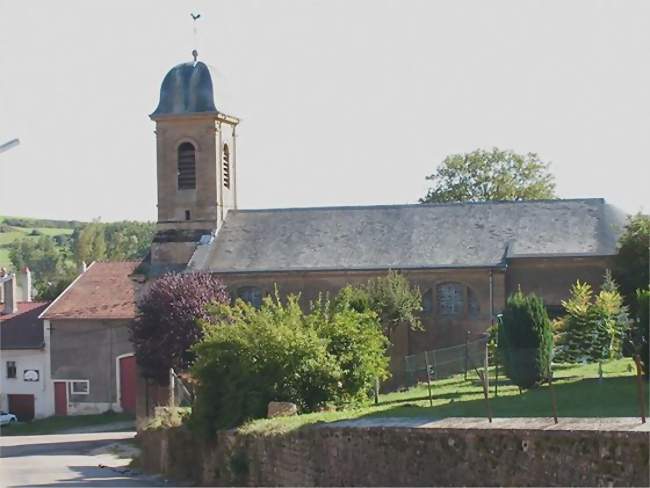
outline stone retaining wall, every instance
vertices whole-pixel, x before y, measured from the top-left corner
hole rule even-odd
[[[144,451],[142,461],[145,469],[179,479],[191,479],[203,485],[278,486],[609,486],[649,486],[649,432],[645,430],[594,430],[498,428],[424,428],[397,426],[361,426],[349,424],[306,427],[283,435],[244,435],[233,432],[221,432],[214,443],[196,442],[185,428],[141,432],[139,436]]]

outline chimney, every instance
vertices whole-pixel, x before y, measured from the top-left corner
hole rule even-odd
[[[10,314],[18,312],[17,303],[16,282],[16,278],[13,273],[9,278],[3,282],[4,292],[4,296],[5,300],[3,312],[6,314]]]
[[[19,301],[28,302],[32,302],[32,285],[31,272],[28,267],[24,267],[22,271],[18,275],[18,285],[21,289],[21,293],[19,297]]]
[[[81,261],[81,262],[78,267],[78,270],[79,274],[85,273],[87,269],[87,266],[85,261]]]
[[[4,288],[3,284],[4,282],[3,278],[7,277],[7,272],[6,268],[2,267],[1,269],[0,267],[0,303],[4,303]]]

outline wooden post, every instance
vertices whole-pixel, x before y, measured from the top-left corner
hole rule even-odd
[[[498,397],[498,388],[499,370],[498,349],[498,341],[495,350],[494,358],[495,362],[495,376],[494,393],[495,397]]]
[[[557,405],[555,393],[553,385],[553,373],[549,364],[548,379],[549,385],[549,389],[551,397],[552,410],[555,424],[558,424],[558,420]]]
[[[426,372],[428,388],[428,393],[430,405],[431,407],[433,406],[432,397],[431,386],[430,369],[426,350],[424,353]]]
[[[635,364],[636,366],[637,388],[640,413],[642,423],[646,423],[645,410],[644,389],[643,385],[642,370],[640,357],[637,353],[634,357]]]
[[[469,357],[468,344],[470,332],[469,330],[466,331],[464,349],[465,354],[464,369],[464,380],[467,381],[467,376],[469,365]]]
[[[497,317],[497,328],[495,346],[494,354],[495,366],[495,378],[494,393],[495,397],[498,397],[498,391],[499,369],[499,327],[501,324],[502,316],[500,313]]]
[[[379,379],[375,377],[374,399],[375,406],[379,404]]]
[[[489,357],[488,344],[486,343],[484,351],[484,359],[483,376],[482,380],[483,384],[484,395],[488,417],[490,424],[492,421],[492,414],[489,401],[489,386],[488,369]]]

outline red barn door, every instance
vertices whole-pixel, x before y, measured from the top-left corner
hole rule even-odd
[[[135,413],[136,405],[136,371],[135,356],[128,356],[119,359],[120,379],[120,402],[123,410],[130,413]]]
[[[55,380],[54,384],[55,406],[55,415],[60,416],[67,416],[67,386],[66,382],[61,381],[57,382]]]
[[[24,422],[33,420],[34,416],[34,395],[28,394],[8,394],[8,401],[9,413],[16,415],[19,421]]]

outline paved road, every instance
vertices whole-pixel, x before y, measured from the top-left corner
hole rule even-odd
[[[101,486],[105,487],[140,486],[161,486],[162,482],[154,478],[140,475],[127,469],[133,449],[127,441],[133,438],[135,432],[113,432],[107,433],[64,434],[56,435],[0,437],[0,487],[76,486]]]

